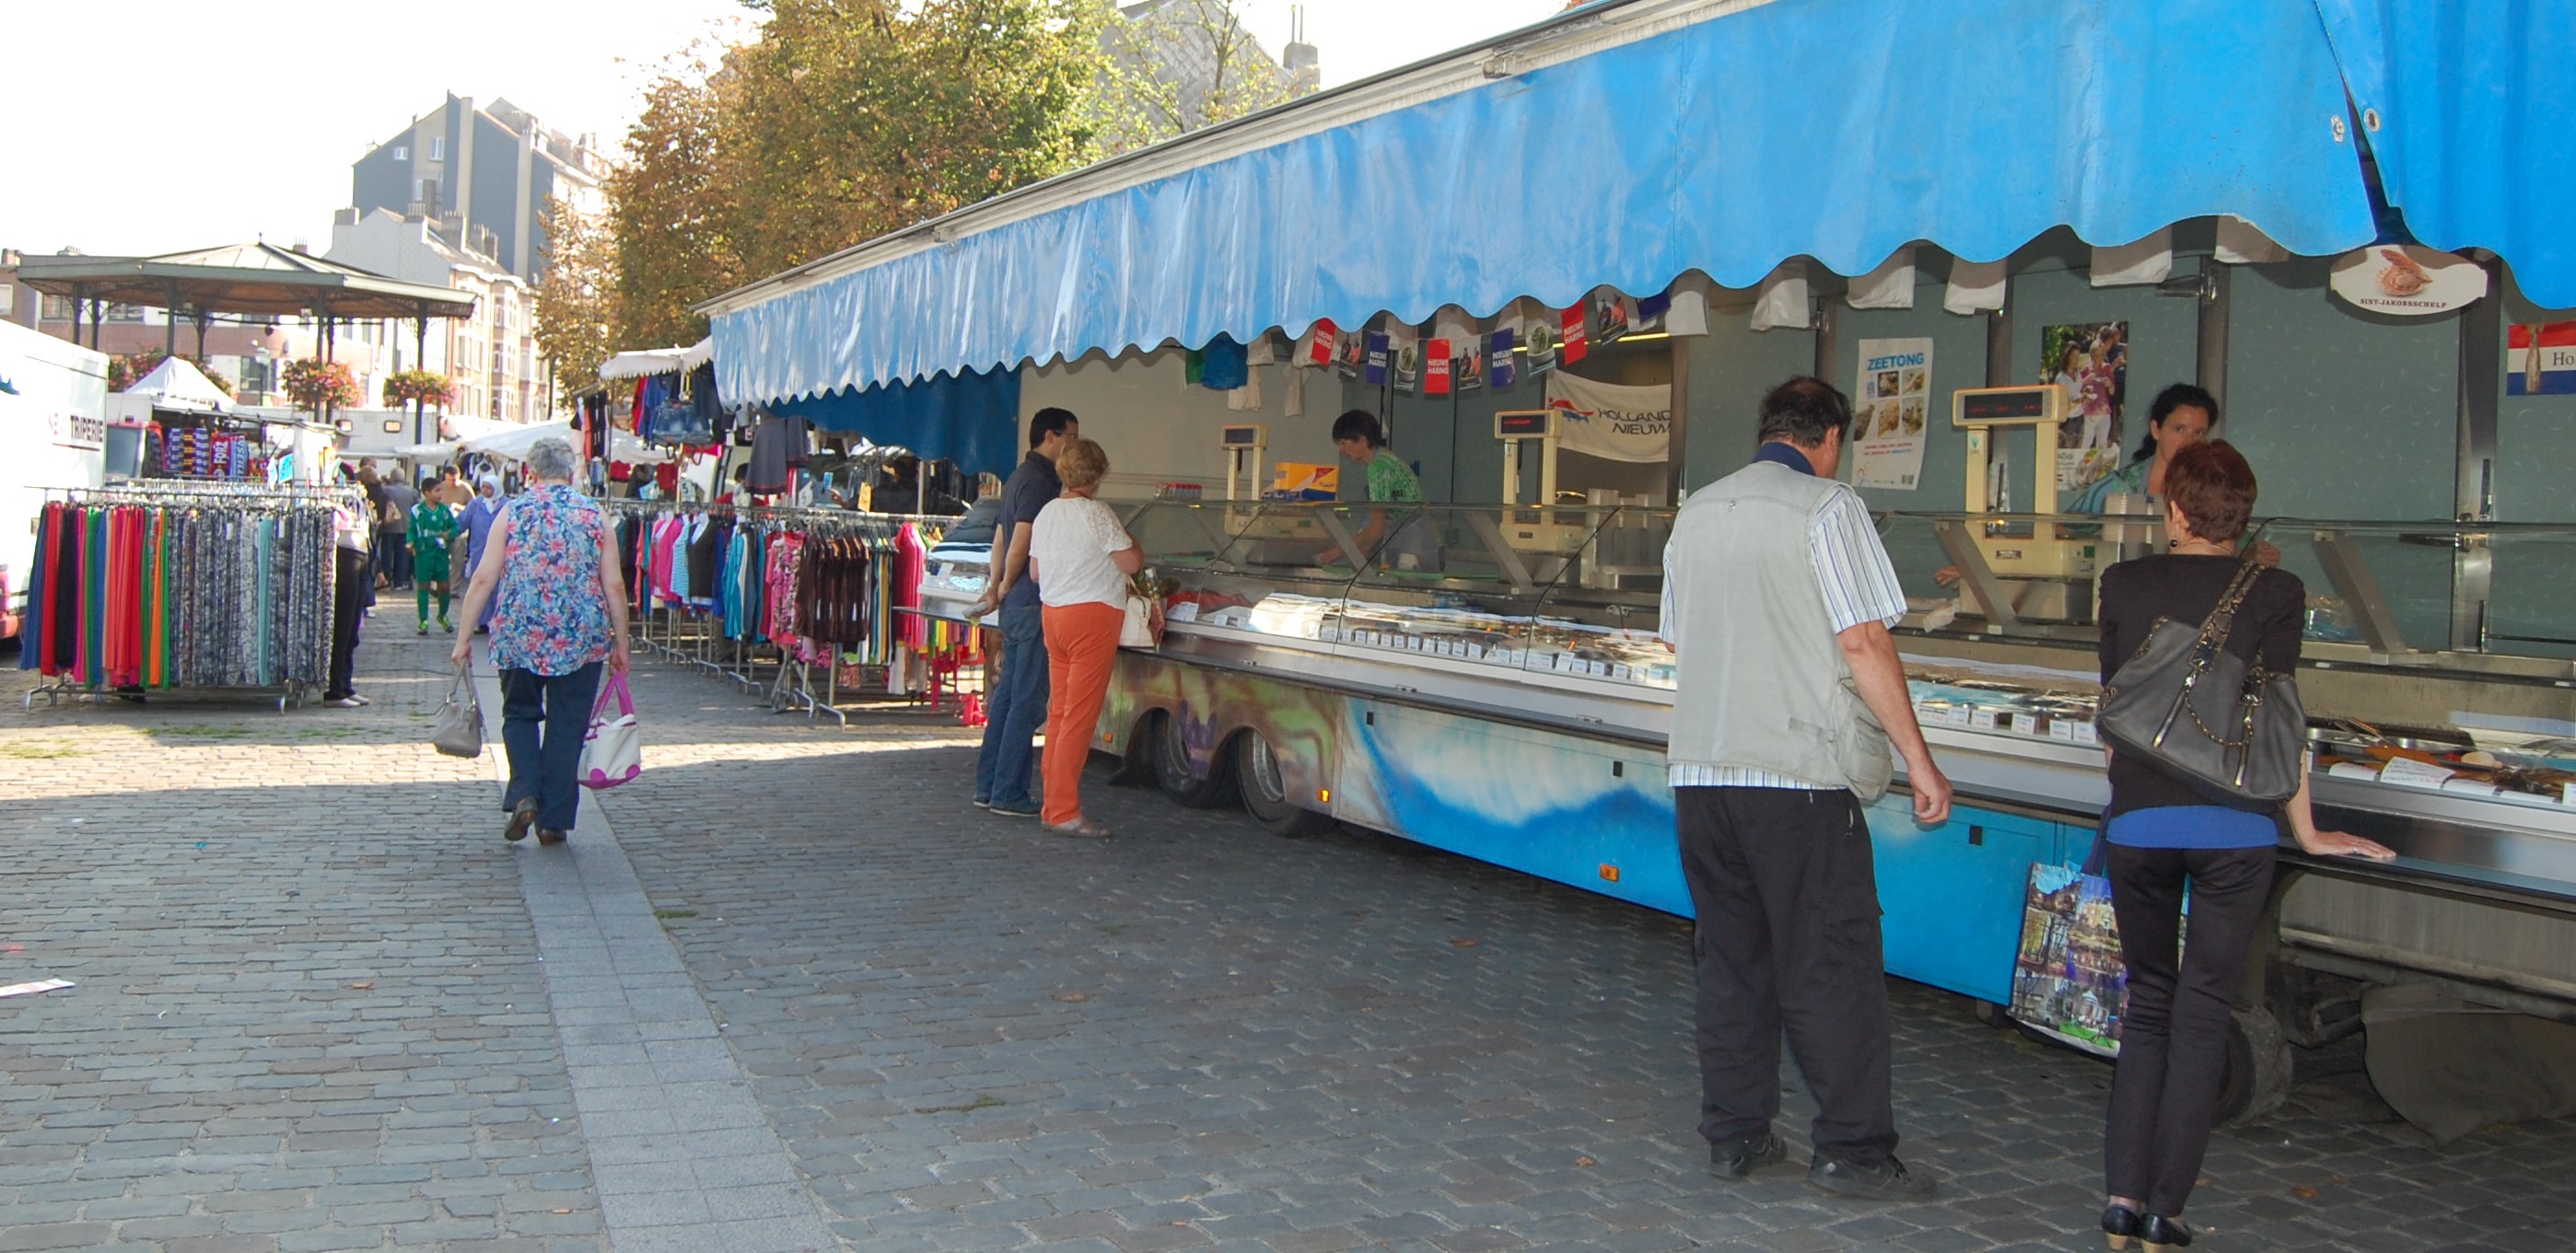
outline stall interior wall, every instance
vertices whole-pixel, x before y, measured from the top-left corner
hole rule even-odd
[[[2576,394],[2506,395],[2500,383],[2497,444],[2496,503],[2499,520],[2522,523],[2576,523],[2576,447]],[[2569,647],[2531,646],[2528,640],[2576,638],[2576,541],[2506,542],[2500,544],[2495,555],[2494,598],[2490,612],[2491,630],[2524,638],[2517,648],[2562,656],[2576,650]],[[2576,321],[2576,311],[2540,309],[2510,288],[2504,314],[2508,325],[2536,326],[2553,321]],[[2496,363],[2501,377],[2505,362]]]
[[[1199,482],[1210,499],[1222,499],[1225,463],[1217,442],[1221,425],[1257,423],[1266,427],[1268,443],[1261,487],[1269,486],[1270,468],[1283,461],[1333,465],[1337,457],[1329,435],[1332,422],[1344,409],[1342,379],[1331,370],[1306,369],[1303,416],[1285,416],[1286,365],[1257,366],[1262,403],[1258,411],[1229,409],[1226,393],[1186,383],[1186,364],[1181,350],[1166,348],[1112,358],[1096,353],[1078,360],[1022,369],[1020,428],[1024,440],[1027,420],[1044,406],[1069,408],[1081,421],[1084,436],[1101,444],[1113,465],[1108,495],[1129,498],[1148,496],[1157,484],[1174,481]]]
[[[1437,503],[1492,504],[1502,501],[1503,449],[1493,435],[1495,413],[1546,407],[1544,380],[1524,378],[1508,389],[1484,389],[1451,396],[1420,396],[1348,383],[1345,391],[1353,406],[1367,408],[1383,403],[1392,448],[1403,458],[1418,465],[1426,498]],[[1672,379],[1672,340],[1651,339],[1597,348],[1568,373],[1598,382],[1637,386],[1663,385]],[[1560,486],[1569,490],[1595,485],[1629,495],[1663,495],[1668,471],[1664,463],[1621,463],[1567,454],[1560,460]],[[1519,501],[1535,502],[1539,483],[1538,459],[1534,447],[1525,457]]]
[[[2244,450],[2261,480],[2260,514],[2347,520],[2425,521],[2453,514],[2461,314],[2403,319],[2357,311],[2327,293],[2328,258],[2301,258],[2278,264],[2233,266],[2223,435]],[[1262,367],[1262,410],[1230,411],[1222,393],[1183,386],[1181,353],[1170,349],[1112,359],[1099,356],[1025,371],[1022,417],[1050,403],[1073,409],[1111,453],[1122,495],[1174,478],[1221,488],[1217,426],[1259,420],[1269,429],[1268,459],[1331,463],[1330,422],[1348,406],[1384,414],[1397,453],[1420,466],[1428,499],[1469,504],[1499,501],[1502,453],[1491,432],[1495,411],[1544,404],[1537,382],[1451,397],[1410,396],[1367,387],[1327,370],[1307,370],[1303,417],[1283,417],[1286,366]],[[1770,385],[1816,368],[1817,332],[1750,329],[1748,292],[1718,293],[1705,337],[1607,347],[1573,371],[1605,382],[1654,383],[1670,380],[1676,355],[1687,367],[1683,486],[1699,487],[1739,468],[1754,450],[1755,404]],[[2089,248],[2061,230],[2032,242],[2013,257],[2006,381],[2038,381],[2043,327],[2072,323],[2127,322],[2130,365],[2120,436],[2125,455],[2144,437],[2148,407],[2164,385],[2198,378],[2198,301],[2143,286],[2092,287]],[[1910,310],[1856,310],[1842,300],[1842,280],[1811,266],[1816,294],[1832,308],[1830,382],[1854,389],[1862,339],[1928,337],[1934,342],[1933,409],[1918,488],[1863,492],[1873,510],[1958,510],[1963,504],[1965,438],[1946,419],[1950,392],[1987,383],[1989,316],[1948,314],[1941,306],[1951,261],[1938,248],[1917,246],[1918,286]],[[2496,506],[2502,521],[2576,523],[2576,395],[2500,398]],[[2494,614],[2516,634],[2563,636],[2576,616],[2576,543],[2507,543],[2497,552]],[[2452,558],[2446,547],[2372,540],[2365,549],[2413,642],[2437,647],[2447,635]],[[1929,592],[1929,572],[1945,562],[1923,527],[1892,534],[1891,550],[1909,586]],[[2201,221],[2176,227],[2174,273],[2186,276],[2211,263],[2212,229]],[[2027,437],[2005,443],[2019,508],[2027,508],[2031,445]],[[2527,326],[2576,315],[2536,308],[2508,290],[2506,321]],[[2291,568],[2323,588],[2304,536],[2284,536]],[[1661,466],[1632,468],[1638,490],[1660,490]],[[1535,495],[1535,465],[1525,475],[1524,500]]]

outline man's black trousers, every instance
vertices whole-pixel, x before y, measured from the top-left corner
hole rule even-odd
[[[1869,1166],[1885,1161],[1895,1148],[1884,959],[1871,842],[1861,807],[1851,792],[1747,787],[1676,788],[1677,820],[1684,873],[1696,912],[1697,1042],[1703,1083],[1702,1134],[1713,1142],[1728,1142],[1770,1128],[1780,1109],[1779,1070],[1782,1032],[1820,1109],[1810,1139],[1819,1155]]]

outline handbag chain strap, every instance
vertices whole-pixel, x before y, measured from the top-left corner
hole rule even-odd
[[[2223,749],[2243,749],[2252,739],[2253,709],[2262,703],[2261,691],[2269,676],[2258,654],[2247,673],[2238,707],[2244,711],[2239,738],[2231,739],[2209,727],[2189,693],[2232,631],[2232,620],[2262,569],[2251,559],[2244,561],[2202,628],[2180,702],[2203,735]]]

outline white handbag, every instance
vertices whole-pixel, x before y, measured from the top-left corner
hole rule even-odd
[[[602,689],[592,714],[577,775],[580,785],[594,789],[614,788],[641,775],[640,736],[632,697],[624,674],[612,674]],[[616,702],[614,711],[609,707],[612,696]]]
[[[1146,598],[1130,594],[1124,604],[1125,616],[1120,633],[1119,646],[1149,649],[1156,647],[1158,642],[1152,627],[1152,605]]]

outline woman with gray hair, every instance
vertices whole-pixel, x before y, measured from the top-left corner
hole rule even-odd
[[[500,671],[504,699],[503,736],[511,777],[504,798],[506,840],[518,841],[534,826],[541,844],[562,843],[574,825],[578,802],[576,774],[604,663],[619,674],[628,668],[627,600],[613,533],[604,509],[570,485],[577,462],[567,440],[546,437],[531,446],[525,467],[533,485],[498,513],[465,599],[452,660],[460,668],[470,659],[474,621],[491,606],[489,660]]]

